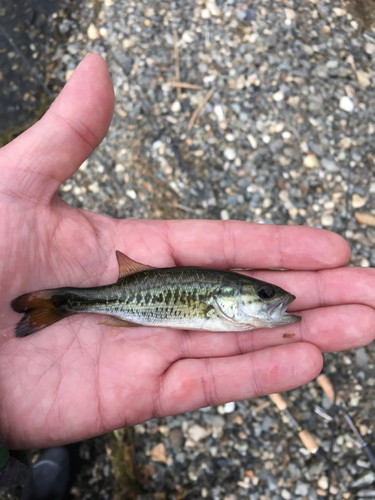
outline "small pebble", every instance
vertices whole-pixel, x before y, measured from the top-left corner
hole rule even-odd
[[[324,227],[333,226],[334,224],[334,217],[331,215],[323,215],[321,218],[321,223]]]
[[[226,148],[224,151],[224,155],[229,161],[234,160],[236,156],[236,151],[232,148]]]
[[[352,195],[352,205],[354,209],[363,207],[366,203],[366,199],[356,193]]]
[[[209,435],[209,431],[206,429],[197,424],[194,424],[188,431],[188,435],[192,440],[196,442],[200,441],[204,439]]]
[[[126,195],[130,198],[134,200],[137,198],[137,195],[135,191],[131,189],[127,190],[126,191]]]
[[[331,160],[324,158],[321,160],[321,164],[323,168],[329,172],[335,172],[339,171],[339,169],[335,162]]]
[[[100,33],[96,26],[94,24],[90,24],[88,28],[87,33],[88,36],[91,40],[95,40],[100,38]]]
[[[349,113],[351,113],[354,109],[354,103],[350,97],[346,96],[342,96],[340,99],[340,104],[339,102],[340,109]]]
[[[274,93],[272,97],[274,101],[278,102],[283,100],[284,98],[284,93],[281,91],[276,91],[278,92]]]
[[[164,444],[165,443],[159,443],[151,449],[150,455],[153,460],[157,462],[167,463],[167,457],[166,448]]]
[[[322,490],[327,490],[328,488],[328,480],[327,476],[324,475],[319,478],[318,483],[319,488],[324,489]]]
[[[320,167],[320,163],[319,160],[316,155],[312,154],[309,154],[305,156],[303,160],[303,165],[308,168],[318,168]]]
[[[258,145],[257,141],[253,135],[249,134],[248,136],[247,134],[247,140],[248,140],[250,144],[253,149],[257,149]]]
[[[175,100],[171,106],[171,111],[175,113],[180,112],[181,110],[181,104],[179,100]]]
[[[375,227],[375,214],[368,213],[362,212],[356,212],[355,215],[355,217],[360,224],[363,224]]]

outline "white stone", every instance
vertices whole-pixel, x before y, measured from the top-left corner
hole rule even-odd
[[[264,208],[268,208],[272,206],[272,200],[269,198],[265,198],[262,203],[262,205]]]
[[[354,103],[350,97],[346,96],[342,96],[340,99],[340,104],[339,102],[340,109],[341,109],[349,113],[351,113],[354,109]]]
[[[222,122],[224,119],[224,114],[223,107],[220,105],[215,105],[214,108],[214,112],[219,122]]]
[[[225,135],[225,139],[229,142],[233,142],[235,139],[234,135],[232,133],[228,133]]]
[[[337,60],[335,59],[333,60],[328,60],[326,64],[327,68],[331,69],[335,69],[337,68],[339,64]]]
[[[366,202],[366,199],[355,193],[352,197],[352,204],[353,208],[360,208],[364,206]]]
[[[100,37],[100,33],[96,26],[95,25],[91,23],[88,28],[87,33],[88,37],[92,40],[99,39]]]
[[[295,11],[291,9],[287,8],[285,10],[285,15],[287,19],[291,20],[295,19],[296,15]]]
[[[356,71],[356,74],[359,85],[363,88],[367,88],[370,84],[370,74],[363,71]]]
[[[175,113],[177,113],[181,111],[181,104],[179,100],[175,100],[171,106],[171,111]]]
[[[300,101],[300,96],[290,96],[287,101],[289,105],[293,107],[297,107]]]
[[[88,159],[86,159],[81,165],[79,168],[81,171],[85,171],[88,165]]]
[[[124,165],[120,163],[117,163],[115,166],[115,171],[116,173],[120,173],[124,171],[125,169]]]
[[[204,19],[209,19],[211,16],[210,10],[208,9],[202,9],[201,13],[201,17]]]
[[[343,9],[338,7],[335,7],[332,9],[334,13],[337,17],[341,17],[345,15],[346,15],[346,10]]]
[[[126,195],[130,198],[134,200],[137,198],[137,195],[135,191],[131,189],[127,190],[126,191]]]
[[[249,482],[242,481],[238,481],[237,484],[239,486],[245,489],[249,489],[250,487],[251,486]]]
[[[182,39],[188,44],[193,42],[194,40],[194,35],[193,33],[189,31],[185,31],[182,36]]]
[[[374,54],[375,52],[375,44],[368,42],[365,45],[365,52],[370,55]]]
[[[67,70],[65,74],[65,81],[68,81],[70,77],[71,77],[74,72],[74,69],[69,69],[71,70]]]
[[[331,215],[323,215],[321,218],[321,222],[322,226],[326,227],[333,226],[334,224],[334,217]]]
[[[287,490],[286,489],[282,489],[281,493],[281,497],[285,500],[290,500],[292,497],[291,493]]]
[[[217,17],[221,16],[222,13],[220,9],[217,5],[215,1],[216,0],[207,0],[206,5],[207,7],[210,11],[211,15]]]
[[[255,474],[251,480],[252,484],[255,486],[257,486],[260,480],[261,479],[257,476]]]
[[[303,160],[303,165],[308,168],[318,168],[320,167],[320,163],[316,155],[312,154],[309,154],[305,156]]]
[[[138,43],[139,40],[137,38],[133,37],[132,38],[126,39],[124,39],[122,43],[123,49],[125,51],[126,51],[130,48],[134,46]]]
[[[303,497],[308,495],[309,487],[309,485],[305,483],[298,483],[295,490],[295,494]]]
[[[98,194],[100,190],[99,185],[97,181],[94,181],[93,183],[88,186],[89,191],[90,191],[96,194],[97,192]]]
[[[108,38],[109,34],[107,29],[105,27],[101,27],[99,30],[100,35],[104,38]]]
[[[277,102],[282,101],[284,98],[284,93],[281,91],[277,91],[277,92],[273,94],[273,100]]]
[[[226,414],[228,414],[234,412],[236,407],[235,402],[229,402],[224,405],[224,410]]]
[[[318,485],[321,489],[326,490],[328,489],[328,480],[327,476],[324,475],[320,477],[318,481]]]
[[[350,148],[352,144],[352,142],[351,138],[347,137],[345,137],[340,140],[340,146],[346,149]]]
[[[207,437],[210,433],[206,429],[202,427],[197,424],[194,424],[188,431],[188,435],[193,441],[197,442]]]
[[[221,210],[220,215],[221,219],[224,220],[229,220],[230,216],[228,211],[226,209],[222,209],[224,210]]]
[[[253,149],[257,149],[258,145],[257,141],[253,135],[249,134],[247,136],[247,140],[248,140],[250,144]]]
[[[271,137],[267,134],[266,134],[262,136],[262,139],[265,144],[269,144],[270,140],[271,142]]]
[[[226,148],[224,151],[224,155],[227,159],[231,161],[235,159],[236,155],[236,151],[232,148]]]

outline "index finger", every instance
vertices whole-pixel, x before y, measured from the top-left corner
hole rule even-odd
[[[266,225],[237,221],[167,221],[167,236],[169,245],[172,250],[174,259],[177,265],[198,265],[204,267],[224,269],[237,268],[281,268],[299,270],[314,270],[344,266],[348,262],[350,255],[350,248],[344,239],[335,233],[326,230],[300,226],[286,226]]]

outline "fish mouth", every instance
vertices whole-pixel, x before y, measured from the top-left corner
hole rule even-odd
[[[272,320],[279,321],[291,315],[285,313],[287,307],[297,298],[293,295],[289,294],[287,296],[270,304],[267,308],[267,313]]]

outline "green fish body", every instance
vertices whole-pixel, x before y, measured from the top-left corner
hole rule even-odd
[[[114,284],[90,288],[72,288],[68,287],[41,291],[23,295],[13,300],[11,304],[14,310],[25,314],[16,328],[16,335],[20,337],[29,335],[65,317],[80,313],[94,313],[110,315],[110,319],[103,323],[112,326],[148,326],[195,330],[222,331],[238,331],[287,325],[300,321],[301,317],[285,313],[286,308],[296,298],[277,286],[233,272],[192,267],[153,268],[133,261],[122,253],[117,252],[120,272],[118,281]]]

